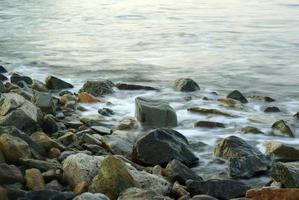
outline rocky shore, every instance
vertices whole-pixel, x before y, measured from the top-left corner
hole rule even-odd
[[[142,96],[135,98],[135,116],[118,116],[119,120],[115,122],[109,119],[119,114],[109,106],[114,103],[107,101],[106,96],[117,92],[137,90],[152,91],[159,91],[159,88],[127,83],[114,83],[110,80],[88,81],[78,91],[74,91],[72,84],[54,76],[49,76],[42,82],[16,72],[8,73],[4,67],[0,66],[0,187],[0,200],[73,200],[150,200],[154,199],[205,200],[229,199],[242,200],[250,199],[257,200],[299,200],[299,148],[276,141],[269,141],[264,144],[265,152],[240,137],[232,134],[217,141],[211,156],[212,163],[221,163],[226,166],[225,173],[214,171],[216,178],[207,179],[193,168],[202,165],[202,158],[193,151],[194,145],[206,145],[190,141],[176,129],[180,122],[179,114],[167,101]],[[234,120],[237,116],[233,113],[218,109],[198,106],[190,106],[184,111],[202,117],[194,122],[194,128],[203,128],[209,135],[209,130],[226,128],[226,123],[210,120],[210,116],[219,116]],[[272,98],[259,96],[247,97],[237,90],[219,98],[215,92],[216,99],[203,98],[203,100],[222,105],[246,113],[246,105],[253,99],[267,103],[276,101]],[[265,133],[257,127],[251,126],[242,127],[239,132],[246,134],[292,138],[297,137],[293,123],[281,118],[270,125],[271,133]],[[201,89],[193,79],[182,78],[174,81],[173,88],[179,92],[189,94]],[[100,104],[96,114],[84,115],[87,104],[94,105]],[[268,105],[263,112],[278,115],[282,111],[277,107]],[[258,188],[248,182],[262,176],[267,178],[267,183],[260,183]],[[292,119],[297,122],[299,114],[293,113]],[[191,99],[187,97],[182,101],[188,103]]]

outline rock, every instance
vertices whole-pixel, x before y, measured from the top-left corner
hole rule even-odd
[[[267,107],[264,111],[265,113],[276,112],[280,112],[280,109],[279,108],[274,106],[275,107]]]
[[[151,173],[157,175],[162,176],[162,169],[160,165],[157,165],[153,167]]]
[[[186,110],[193,113],[205,114],[208,115],[210,114],[213,115],[220,115],[230,117],[232,117],[232,115],[228,113],[226,113],[216,109],[210,109],[198,107],[191,107]]]
[[[73,187],[74,187],[78,184],[84,181],[88,183],[96,176],[100,166],[103,159],[103,157],[97,156],[92,156],[81,153],[76,154],[68,156],[64,161],[63,164],[63,168],[64,176],[68,183]]]
[[[185,184],[185,183],[188,179],[193,180],[202,181],[203,179],[190,169],[178,160],[172,160],[172,161],[168,163],[164,171],[164,176],[168,177],[172,182],[178,181],[181,184]]]
[[[163,196],[159,195],[155,192],[150,190],[146,190],[134,187],[133,187],[125,190],[121,193],[117,199],[118,200],[155,200],[153,199],[162,200],[168,200],[168,198],[163,198]]]
[[[40,190],[38,191],[30,191],[26,193],[25,198],[27,200],[70,200],[74,198],[75,196],[73,192],[63,192],[52,190]]]
[[[103,126],[92,126],[91,129],[97,133],[101,135],[111,135],[113,131],[110,129]]]
[[[115,86],[120,90],[151,90],[155,91],[159,90],[159,89],[149,86],[145,86],[133,84],[121,83],[117,83]]]
[[[287,163],[277,162],[273,164],[272,169],[272,177],[275,181],[280,182],[282,183],[284,187],[291,188],[298,188],[299,186],[299,162],[289,162]]]
[[[0,137],[0,149],[3,153],[5,157],[5,160],[9,161],[14,163],[19,161],[19,159],[24,158],[30,158],[31,156],[31,152],[29,146],[26,142],[21,139],[17,137],[12,136],[7,134],[2,134]]]
[[[48,92],[48,90],[46,86],[43,82],[37,80],[33,80],[32,85],[31,84],[32,89],[33,89],[40,92]]]
[[[51,90],[60,90],[69,88],[73,88],[74,87],[73,85],[62,80],[54,76],[48,76],[45,81],[46,87]]]
[[[216,146],[214,150],[214,155],[229,160],[228,165],[228,172],[231,177],[241,177],[248,178],[258,173],[266,171],[268,168],[268,161],[264,155],[256,148],[250,145],[242,139],[235,136],[230,136],[225,138],[219,142]]]
[[[128,158],[130,158],[132,153],[133,145],[133,143],[129,140],[127,138],[123,138],[118,136],[112,135],[106,135],[101,138],[101,142],[102,142],[104,147],[110,151],[112,153],[116,155],[122,155]]]
[[[180,197],[185,196],[189,196],[190,194],[187,190],[186,192],[186,187],[182,185],[181,186],[178,182],[174,182],[174,183],[171,190],[171,194],[173,195],[170,195],[176,197],[177,200]]]
[[[200,90],[200,88],[197,83],[193,80],[189,78],[180,78],[175,81],[175,86],[176,90],[184,92],[192,92],[198,90]]]
[[[2,93],[6,92],[6,88],[2,81],[0,81],[0,93]]]
[[[92,95],[97,97],[100,96],[107,94],[109,94],[113,93],[113,88],[112,88],[114,85],[111,81],[107,80],[103,81],[87,81],[80,90],[79,92],[86,92]]]
[[[270,97],[266,96],[264,98],[264,101],[270,103],[270,102],[274,102],[276,100]]]
[[[76,195],[79,195],[84,193],[88,191],[89,182],[88,184],[86,181],[83,181],[81,182],[75,186],[73,190]]]
[[[64,189],[64,187],[56,180],[54,180],[52,181],[47,184],[46,183],[45,189],[48,190],[63,191]]]
[[[3,200],[8,200],[7,195],[7,191],[4,187],[0,186],[0,199]]]
[[[59,129],[58,125],[54,116],[50,114],[48,114],[43,117],[42,127],[43,131],[49,134],[51,134],[57,132]]]
[[[299,161],[299,149],[294,148],[296,147],[289,146],[280,142],[276,141],[269,141],[264,144],[264,145],[266,148],[266,154],[272,155],[274,156],[276,160],[291,161]]]
[[[127,117],[122,119],[118,122],[118,123],[116,127],[117,130],[128,130],[137,129],[138,127],[137,120],[135,118],[131,117]]]
[[[241,102],[242,103],[248,103],[248,100],[244,97],[242,93],[237,90],[234,90],[234,91],[229,94],[228,94],[227,98],[230,98]]]
[[[254,200],[298,200],[299,198],[299,189],[292,189],[288,188],[284,189],[267,187],[262,187],[264,188],[258,188],[252,189],[247,191],[246,196],[246,197],[251,199]]]
[[[292,116],[295,117],[298,121],[299,119],[299,112],[298,112]]]
[[[89,188],[89,191],[93,193],[102,193],[106,195],[112,200],[116,200],[121,192],[128,188],[138,186],[138,183],[134,180],[132,176],[126,168],[125,164],[120,160],[112,156],[108,156],[102,161],[101,165],[100,170],[98,175],[93,179]]]
[[[6,76],[0,73],[0,80],[3,81],[7,81],[8,79]]]
[[[48,157],[51,159],[58,158],[60,156],[61,152],[58,148],[52,148],[49,150]]]
[[[80,92],[78,95],[78,101],[81,103],[96,103],[101,102],[101,100],[91,94],[90,94],[86,92]]]
[[[4,155],[0,149],[0,165],[2,163],[6,163],[6,161]]]
[[[205,121],[197,121],[196,123],[195,121],[194,127],[198,127],[209,128],[225,128],[225,125],[224,124],[219,122]]]
[[[65,106],[68,102],[76,102],[77,99],[75,95],[71,93],[71,94],[69,93],[65,93],[67,94],[62,95],[59,100],[60,104]]]
[[[11,93],[1,94],[0,105],[0,125],[5,126],[14,126],[18,128],[23,130],[27,129],[31,129],[37,125],[40,121],[42,116],[40,109],[35,106],[35,105],[28,101],[23,97],[17,94]]]
[[[25,83],[30,85],[31,83],[32,85],[32,80],[29,76],[25,76],[17,73],[13,73],[10,78],[11,83],[16,84],[21,81],[24,81]]]
[[[226,106],[229,107],[234,108],[239,110],[243,110],[245,109],[243,105],[240,102],[230,98],[219,98],[218,100],[221,104]]]
[[[46,160],[46,161],[34,159],[21,159],[20,162],[28,168],[36,168],[43,172],[53,169],[53,170],[60,169],[62,168],[60,163],[55,160]]]
[[[33,95],[32,102],[38,107],[43,111],[41,112],[43,112],[47,114],[51,114],[55,115],[56,113],[56,106],[53,98],[51,94],[52,93],[38,92],[34,92],[34,97]]]
[[[24,181],[23,176],[20,170],[14,165],[9,165],[5,163],[0,163],[0,184],[5,184],[22,183]]]
[[[249,188],[243,183],[239,181],[231,180],[226,180],[210,179],[212,180],[202,181],[198,181],[188,180],[186,183],[187,189],[191,194],[192,195],[204,194],[212,196],[221,199],[229,199],[244,196],[246,192]]]
[[[73,199],[76,200],[109,200],[109,199],[106,195],[99,193],[94,194],[86,192],[87,193],[84,193],[80,195]]]
[[[280,120],[276,122],[272,125],[273,133],[276,135],[292,137],[296,137],[294,136],[295,134],[293,129],[286,121],[282,120]]]
[[[25,173],[25,179],[27,188],[31,190],[41,190],[45,189],[45,183],[43,177],[41,173],[38,169],[34,169],[34,168],[32,169],[27,169]]]
[[[109,116],[114,115],[114,111],[108,108],[101,108],[103,109],[99,109],[98,112],[100,114],[104,116]]]
[[[8,72],[5,68],[4,66],[0,65],[0,73],[2,74],[3,73],[7,73]]]
[[[157,129],[149,132],[149,133],[138,139],[134,145],[133,150],[132,157],[135,162],[142,164],[151,166],[158,165],[165,165],[172,160],[176,159],[182,162],[188,166],[197,163],[198,159],[191,151],[188,146],[188,142],[186,138],[178,132],[171,129]]]
[[[217,199],[209,195],[197,195],[193,196],[191,200],[217,200]]]
[[[139,97],[138,96],[135,100],[135,115],[137,119],[143,126],[156,127],[170,127],[177,126],[177,116],[175,111],[170,105],[165,102],[156,100],[151,100]]]
[[[39,131],[37,132],[36,132],[31,135],[32,139],[41,145],[47,150],[49,150],[54,147],[59,149],[60,150],[64,150],[65,148],[64,146],[53,139],[47,136],[45,133]]]
[[[241,130],[241,132],[245,133],[245,134],[249,133],[258,134],[264,134],[262,131],[255,127],[251,126],[245,126],[247,127],[243,127]]]
[[[81,117],[80,118],[80,122],[81,122],[87,126],[91,127],[92,126],[100,126],[104,124],[105,123],[103,123],[105,119],[103,119],[105,118],[99,115],[86,115]]]

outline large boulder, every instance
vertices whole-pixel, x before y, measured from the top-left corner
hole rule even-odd
[[[27,129],[31,129],[37,126],[37,125],[40,121],[42,117],[42,114],[39,108],[23,97],[17,94],[11,93],[1,94],[0,105],[0,125],[5,126],[14,126],[18,128],[23,130]]]
[[[177,116],[175,110],[167,103],[162,101],[146,99],[146,98],[137,97],[135,100],[135,115],[138,121],[144,126],[159,128],[160,127],[172,127],[177,126]]]
[[[282,183],[284,187],[291,188],[298,188],[299,186],[299,162],[290,162],[286,163],[278,162],[276,163],[274,163],[272,167],[272,178],[276,181]]]
[[[246,197],[255,200],[298,200],[299,198],[299,189],[291,188],[293,189],[287,188],[276,188],[268,187],[265,187],[261,188],[255,188],[247,191],[246,193]]]
[[[99,156],[92,156],[81,153],[76,154],[68,156],[64,161],[63,164],[63,168],[64,176],[68,183],[73,187],[82,182],[86,182],[88,183],[96,176],[100,166],[103,159],[103,157]]]
[[[287,122],[283,120],[280,120],[276,122],[272,125],[272,127],[274,135],[283,136],[291,137],[295,137],[295,135],[293,127]]]
[[[212,196],[221,199],[230,199],[244,196],[246,192],[249,188],[243,183],[239,181],[232,180],[228,180],[210,179],[212,180],[202,181],[198,181],[188,180],[186,183],[187,189],[191,194],[192,195],[204,194]]]
[[[21,172],[17,167],[13,165],[9,165],[5,163],[0,163],[0,184],[9,184],[18,183],[22,183],[24,180],[23,176]]]
[[[187,139],[183,135],[176,131],[171,129],[157,129],[152,131],[151,131],[142,137],[138,139],[134,145],[132,157],[134,161],[141,164],[150,166],[159,165],[165,165],[169,162],[174,159],[178,160],[189,166],[197,162],[198,159],[192,152],[189,148]]]
[[[241,102],[242,103],[248,103],[248,101],[240,91],[236,90],[233,91],[227,95],[227,98],[230,98]]]
[[[262,172],[267,171],[268,167],[268,160],[265,155],[264,155],[256,148],[250,145],[242,139],[235,136],[229,136],[229,137],[222,139],[216,146],[214,150],[214,155],[221,158],[228,159],[228,172],[231,177],[239,177],[248,178],[253,176],[258,173]]]
[[[56,106],[53,98],[51,93],[41,92],[34,92],[34,95],[32,99],[32,102],[44,112],[44,113],[51,114],[55,115],[56,113]]]
[[[292,146],[287,145],[277,141],[269,141],[264,144],[264,145],[266,148],[266,154],[273,155],[276,160],[291,161],[299,161],[299,149],[296,148]]]
[[[180,78],[175,81],[175,89],[179,91],[186,92],[192,92],[198,90],[200,90],[200,88],[197,83],[193,80],[189,78]]]
[[[51,90],[59,90],[71,88],[75,87],[73,85],[58,78],[54,76],[48,76],[45,81],[46,87]]]
[[[108,80],[104,80],[106,81],[87,81],[80,90],[79,92],[86,92],[96,97],[101,96],[106,94],[110,94],[113,93],[113,88],[114,84],[110,81]]]

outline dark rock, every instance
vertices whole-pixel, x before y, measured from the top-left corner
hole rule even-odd
[[[13,165],[9,165],[5,163],[0,163],[0,184],[7,184],[18,183],[22,183],[24,180],[23,176],[21,172],[17,167]]]
[[[56,180],[54,180],[52,181],[47,184],[46,183],[45,189],[48,190],[63,191],[64,189],[64,187]]]
[[[179,161],[177,160],[171,160],[173,161],[169,162],[164,171],[163,171],[165,176],[169,178],[172,182],[178,181],[181,184],[185,184],[186,181],[190,179],[191,180],[195,180],[200,181],[204,180],[193,171],[185,165]]]
[[[257,128],[252,126],[245,126],[247,127],[243,127],[241,130],[241,132],[245,133],[245,134],[249,133],[258,134],[263,134],[263,132]]]
[[[38,191],[30,191],[26,193],[25,198],[24,200],[70,200],[74,198],[75,196],[76,195],[72,192],[63,192],[52,190],[42,190]]]
[[[270,97],[266,96],[265,98],[264,96],[264,101],[267,102],[274,102],[276,100]]]
[[[32,85],[31,84],[32,89],[33,89],[40,92],[48,92],[48,90],[46,86],[43,82],[37,80],[33,80]]]
[[[122,155],[128,158],[130,158],[132,153],[133,145],[133,144],[129,139],[122,137],[121,137],[114,135],[106,135],[101,138],[101,142],[102,142],[104,147],[110,151],[108,152],[110,152],[116,155]]]
[[[244,196],[246,192],[249,188],[243,183],[238,181],[232,180],[226,180],[210,179],[212,180],[202,181],[198,181],[188,180],[186,183],[187,189],[191,194],[192,195],[204,194],[212,196],[221,199],[229,199]]]
[[[205,121],[197,121],[199,122],[195,122],[194,127],[198,127],[209,128],[225,128],[225,125],[224,124],[219,122]]]
[[[232,115],[228,113],[215,109],[210,109],[198,107],[191,107],[187,109],[187,111],[195,113],[203,114],[210,115],[208,114],[215,115],[220,115],[230,117],[232,117]]]
[[[154,127],[172,127],[177,126],[177,116],[175,111],[170,105],[165,102],[156,100],[152,100],[139,97],[138,96],[135,100],[135,114],[137,119],[143,126]]]
[[[101,135],[111,135],[113,131],[110,129],[103,126],[92,126],[91,129],[97,133]]]
[[[149,86],[145,86],[133,84],[121,83],[117,83],[115,86],[120,90],[152,90],[156,91],[159,89]]]
[[[298,121],[299,119],[299,112],[297,112],[297,113],[293,115]]]
[[[2,74],[3,73],[7,73],[8,72],[5,68],[4,66],[0,65],[0,73]]]
[[[45,133],[50,134],[57,132],[59,129],[59,128],[54,116],[50,114],[48,114],[44,116],[42,124],[42,128]]]
[[[272,125],[272,127],[274,135],[285,136],[291,137],[295,137],[293,128],[285,121],[284,120],[280,120],[276,122]]]
[[[267,113],[272,112],[280,112],[280,109],[279,108],[274,106],[275,107],[268,107],[263,111]]]
[[[27,84],[31,85],[32,84],[32,80],[29,76],[25,76],[17,73],[13,73],[10,78],[11,83],[16,84],[21,81],[23,81]]]
[[[48,76],[45,81],[46,87],[51,90],[60,90],[69,88],[73,88],[74,87],[73,85],[62,80],[54,76]]]
[[[6,88],[2,81],[0,81],[0,93],[2,93],[6,92]]]
[[[171,129],[157,129],[152,131],[137,140],[133,148],[133,152],[132,157],[136,162],[146,165],[154,166],[155,165],[165,165],[172,160],[176,159],[182,162],[188,166],[197,163],[198,159],[191,151],[188,146],[188,142],[186,138],[178,132]]]
[[[62,167],[60,163],[55,160],[46,160],[46,161],[34,159],[21,159],[20,162],[28,168],[36,168],[43,172],[53,169],[55,170],[57,169],[61,169]]]
[[[114,111],[108,108],[101,108],[103,109],[99,109],[98,112],[100,114],[104,116],[107,116],[114,115]]]
[[[273,155],[276,160],[291,161],[299,161],[299,149],[296,148],[282,143],[277,141],[269,141],[264,144],[266,148],[266,154]]]
[[[200,88],[197,83],[193,80],[189,78],[180,78],[175,81],[175,86],[176,90],[184,92],[192,92],[198,90],[200,90]]]
[[[6,76],[0,73],[0,80],[3,81],[7,81],[8,79]]]
[[[32,102],[38,107],[45,113],[47,114],[51,114],[55,115],[56,113],[56,106],[53,98],[51,93],[39,92],[34,92],[34,95],[32,99]]]
[[[100,96],[107,94],[109,94],[113,93],[113,88],[114,84],[110,81],[108,80],[104,80],[106,81],[87,81],[80,90],[79,92],[87,92],[97,97]]]
[[[287,163],[277,162],[273,164],[272,169],[272,177],[275,181],[280,182],[282,183],[284,187],[291,188],[298,188],[299,186],[299,162],[289,162]]]
[[[227,98],[230,98],[241,102],[242,103],[248,103],[248,100],[244,97],[242,93],[237,90],[234,90],[234,91],[229,94],[228,94]]]

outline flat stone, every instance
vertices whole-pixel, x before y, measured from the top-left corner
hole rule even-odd
[[[159,90],[159,89],[149,86],[138,85],[134,84],[122,83],[117,83],[115,86],[120,90],[151,90],[155,91]]]
[[[225,125],[224,124],[219,122],[205,121],[198,121],[194,123],[194,127],[210,128],[225,128]]]

